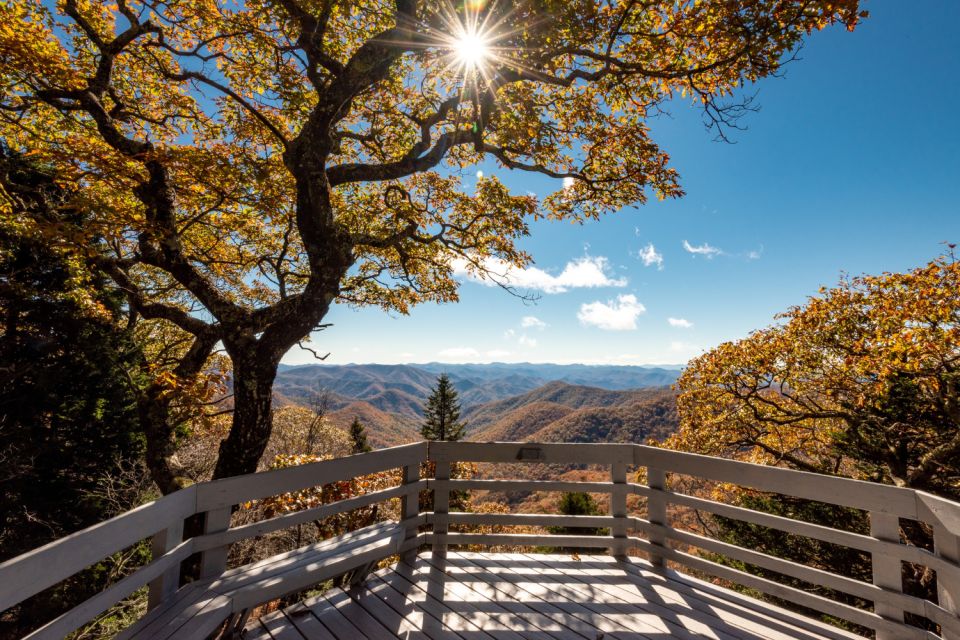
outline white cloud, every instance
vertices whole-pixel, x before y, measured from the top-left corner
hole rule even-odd
[[[524,316],[521,321],[521,328],[532,328],[543,329],[549,326],[545,322],[534,316]]]
[[[701,245],[697,246],[691,245],[687,240],[683,240],[683,248],[688,252],[694,255],[704,255],[708,260],[718,255],[724,255],[724,252],[720,249],[712,246],[705,242]]]
[[[471,347],[453,347],[441,350],[438,354],[440,357],[449,358],[477,358],[480,354],[477,350]]]
[[[631,330],[636,329],[636,319],[647,310],[632,294],[618,296],[616,301],[611,300],[605,303],[599,301],[582,304],[578,313],[578,319],[584,326],[595,326],[601,329],[610,330]]]
[[[488,275],[474,273],[469,268],[469,263],[460,257],[452,261],[452,267],[455,275],[463,277],[491,286],[500,284],[521,289],[538,290],[548,294],[563,293],[573,288],[622,287],[627,285],[626,278],[614,278],[608,275],[609,265],[607,258],[600,256],[584,256],[567,263],[560,275],[553,275],[537,267],[518,268],[499,259],[491,257],[482,260],[481,267]]]
[[[663,270],[663,255],[657,251],[653,243],[648,243],[644,248],[639,251],[638,256],[642,261],[644,265],[648,267],[656,265],[658,270]]]
[[[493,349],[485,352],[485,355],[489,358],[500,358],[510,356],[511,352],[506,350],[500,349]]]
[[[683,318],[679,318],[669,317],[667,320],[670,325],[674,327],[683,328],[691,328],[694,326],[692,322]]]
[[[752,250],[747,252],[746,256],[747,260],[757,260],[761,258],[764,250],[764,246],[763,248],[762,244],[759,250]]]
[[[518,338],[518,343],[523,346],[531,348],[535,348],[537,345],[537,339],[528,337],[525,333]]]

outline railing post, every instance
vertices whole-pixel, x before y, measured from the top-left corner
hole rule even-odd
[[[610,477],[613,484],[610,495],[610,515],[616,519],[611,529],[611,533],[616,539],[610,550],[611,555],[617,558],[625,558],[627,554],[627,526],[626,522],[627,510],[626,506],[627,490],[627,465],[623,462],[613,462],[611,466]]]
[[[148,610],[152,610],[175,593],[179,587],[180,573],[180,565],[179,563],[169,569],[160,576],[149,583],[148,600]],[[156,559],[173,549],[183,541],[183,535],[184,523],[183,519],[178,518],[165,529],[154,534],[151,545],[152,557]]]
[[[216,576],[226,570],[229,546],[220,546],[202,552],[201,561],[200,577],[204,578]],[[229,506],[208,511],[204,515],[204,534],[210,534],[225,531],[229,528],[232,514],[232,508]]]
[[[433,530],[435,542],[432,550],[436,553],[439,547],[444,556],[447,550],[448,515],[449,511],[450,493],[449,486],[451,463],[446,461],[436,461],[435,466],[435,473],[436,487],[433,493],[433,507],[434,517]]]
[[[872,576],[874,585],[888,590],[902,592],[902,569],[900,557],[885,553],[872,553]],[[899,518],[895,515],[874,511],[870,511],[870,522],[871,536],[879,540],[900,544]],[[874,601],[874,612],[884,618],[900,624],[904,624],[904,612],[900,608],[885,602]],[[896,640],[894,636],[887,631],[877,630],[876,640]]]
[[[420,511],[419,502],[419,490],[411,490],[402,498],[401,513],[401,521],[406,521],[419,515]],[[420,477],[420,465],[418,464],[409,465],[402,467],[402,483],[408,486],[418,484]],[[418,535],[418,527],[407,522],[404,539],[404,545]],[[417,547],[412,547],[403,551],[402,560],[409,564],[413,564],[417,555]]]
[[[647,500],[647,518],[651,525],[667,527],[667,516],[666,501],[662,492],[666,489],[666,472],[660,469],[647,467],[647,484],[651,492]],[[649,535],[649,542],[656,547],[666,547],[666,537],[663,532],[652,528]],[[664,558],[654,550],[650,554],[650,561],[653,566],[660,567],[664,566]]]
[[[937,578],[938,598],[939,604],[942,608],[960,617],[960,581],[955,576],[941,575],[947,572],[937,572]],[[954,564],[960,564],[960,536],[955,535],[942,525],[936,523],[933,527],[934,531],[934,549],[936,554],[942,558]],[[941,634],[943,640],[960,640],[960,635],[950,630],[943,628]]]

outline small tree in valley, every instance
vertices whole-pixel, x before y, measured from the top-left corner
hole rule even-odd
[[[366,429],[356,416],[350,426],[350,437],[353,444],[352,453],[356,454],[369,452],[373,450],[368,441]]]
[[[442,374],[438,377],[437,384],[427,402],[424,413],[426,417],[420,431],[425,440],[451,441],[457,441],[461,439],[464,433],[465,425],[459,421],[461,409],[457,391],[451,383],[447,374]]]

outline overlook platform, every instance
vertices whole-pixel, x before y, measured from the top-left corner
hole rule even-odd
[[[265,616],[247,626],[244,640],[378,640],[409,639],[452,640],[652,640],[663,638],[734,640],[850,640],[857,636],[711,584],[668,571],[657,570],[644,560],[630,559],[619,562],[608,556],[539,554],[465,553],[432,554],[422,553],[412,566],[402,563],[376,572],[362,584],[348,590],[335,589]]]
[[[22,602],[121,551],[150,544],[152,560],[24,636],[31,639],[60,640],[147,588],[148,612],[118,635],[118,640],[205,640],[209,638],[385,640],[542,640],[633,640],[672,637],[723,640],[838,640],[859,637],[824,622],[837,619],[879,640],[960,640],[960,504],[921,491],[629,444],[424,442],[336,459],[196,484],[0,564],[0,613],[14,617]],[[764,549],[734,544],[705,525],[719,517],[798,542],[851,549],[867,566],[857,574],[822,561],[798,562]],[[578,491],[596,495],[606,515],[456,511],[461,497],[475,491],[550,495]],[[722,501],[730,492],[711,492],[710,487],[734,487],[838,507],[860,514],[852,528],[803,521]],[[920,567],[935,580],[923,594],[912,593],[903,573]],[[250,558],[234,546],[253,548],[274,534],[293,543]],[[594,481],[543,479],[571,466],[591,466]],[[489,465],[491,478],[456,477],[462,463]],[[910,545],[904,524],[929,531],[929,541]],[[308,541],[279,535],[304,526],[323,533]],[[302,599],[331,580],[349,587]],[[257,618],[279,602],[295,602],[294,606]],[[579,555],[528,552],[579,549]],[[519,472],[524,465],[541,465],[536,475]],[[257,510],[256,504],[289,505]]]

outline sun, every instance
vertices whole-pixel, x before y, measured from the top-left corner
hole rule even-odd
[[[476,69],[482,66],[491,54],[490,42],[484,35],[473,29],[465,29],[456,38],[453,43],[454,52],[458,61],[468,70]]]

